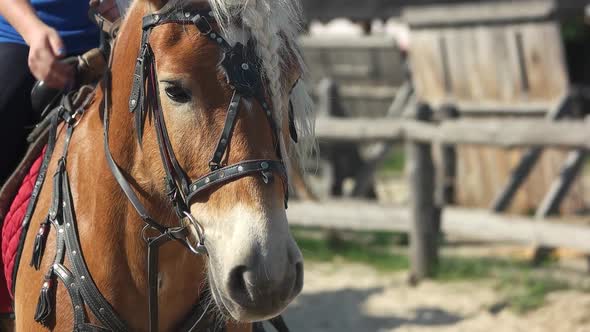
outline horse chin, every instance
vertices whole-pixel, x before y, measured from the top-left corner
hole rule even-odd
[[[228,306],[224,302],[220,292],[215,282],[215,279],[212,277],[210,271],[209,273],[209,285],[211,294],[214,301],[217,306],[217,307],[221,314],[227,318],[231,318],[230,317],[235,319],[231,313],[231,311]]]
[[[220,313],[227,318],[243,323],[249,323],[268,320],[277,316],[287,307],[288,303],[286,303],[281,307],[268,313],[243,307],[238,304],[227,295],[222,292],[217,285],[210,266],[209,273],[209,285],[212,297]]]

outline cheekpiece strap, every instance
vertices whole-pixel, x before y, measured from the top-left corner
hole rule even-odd
[[[146,55],[148,51],[148,42],[150,31],[143,30],[139,54],[136,62],[133,79],[133,84],[130,96],[129,103],[129,109],[131,113],[135,112],[137,110],[140,103],[144,97],[144,88],[146,65]]]
[[[239,109],[240,103],[242,96],[235,90],[232,98],[228,107],[225,124],[220,137],[212,159],[211,160],[209,165],[212,171],[219,169],[223,157],[225,153],[234,129]]]

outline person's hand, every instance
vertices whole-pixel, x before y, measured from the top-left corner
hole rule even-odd
[[[36,28],[31,30],[26,37],[26,41],[30,48],[29,52],[28,61],[29,68],[36,79],[43,81],[46,86],[57,89],[63,89],[73,80],[74,72],[72,66],[58,61],[65,56],[66,52],[63,42],[56,30],[46,25],[41,25]]]

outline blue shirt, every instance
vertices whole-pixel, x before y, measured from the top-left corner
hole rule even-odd
[[[64,42],[67,54],[80,54],[99,45],[99,32],[97,27],[89,20],[88,15],[89,5],[87,0],[31,0],[30,2],[39,17],[43,22],[57,30]],[[0,15],[0,43],[12,43],[25,44],[24,40],[12,26]]]

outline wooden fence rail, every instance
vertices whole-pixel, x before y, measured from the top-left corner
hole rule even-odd
[[[446,233],[484,241],[503,241],[531,245],[539,245],[570,248],[584,252],[590,253],[590,226],[577,224],[572,220],[536,219],[518,216],[495,214],[486,210],[446,207],[442,215],[441,230]],[[354,200],[344,200],[340,201],[314,202],[291,202],[288,211],[290,223],[294,225],[322,227],[347,230],[366,231],[383,231],[410,232],[413,226],[410,210],[406,207],[377,204],[373,202]]]
[[[444,121],[439,124],[427,123],[412,120],[366,119],[347,119],[319,118],[316,125],[316,137],[321,141],[358,142],[381,141],[400,141],[408,139],[418,141],[428,141],[451,144],[465,144],[488,145],[509,148],[534,146],[590,149],[590,122],[572,121],[561,121],[551,122],[544,120],[519,120],[515,119],[507,120],[488,120],[482,121],[467,119]]]

